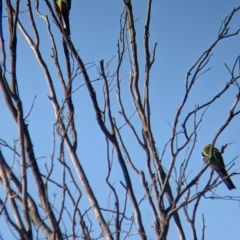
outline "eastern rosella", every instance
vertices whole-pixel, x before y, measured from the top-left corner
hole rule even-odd
[[[224,184],[225,183],[229,190],[235,189],[236,188],[235,186],[228,175],[227,171],[226,170],[223,158],[221,154],[217,148],[212,149],[212,156],[210,160],[210,156],[211,144],[206,144],[204,149],[202,153],[203,158],[207,165],[211,160],[211,162],[210,167],[219,174],[219,175],[223,180]]]
[[[70,35],[70,31],[69,18],[69,12],[71,8],[71,0],[53,0],[55,1],[55,5],[56,11],[61,15],[59,16],[63,18],[63,26],[66,30],[68,34],[69,35]]]

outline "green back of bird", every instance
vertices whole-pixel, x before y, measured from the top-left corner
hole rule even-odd
[[[221,154],[217,148],[214,148],[212,151],[212,156],[211,161],[212,165],[216,166],[219,169],[217,170],[224,169],[225,169],[225,166],[223,158]],[[202,154],[206,162],[209,163],[210,159],[210,156],[211,144],[207,144],[204,149]]]

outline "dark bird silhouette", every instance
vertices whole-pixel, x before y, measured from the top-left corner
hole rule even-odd
[[[223,158],[221,154],[217,148],[213,148],[211,157],[210,159],[210,154],[211,144],[206,144],[204,149],[202,153],[202,156],[207,165],[209,163],[210,163],[210,167],[219,174],[219,175],[223,180],[229,190],[235,189],[236,188],[228,174],[226,170]]]
[[[59,15],[60,19],[64,29],[65,29],[68,35],[70,35],[70,31],[69,18],[69,12],[71,8],[71,0],[54,0],[55,4],[55,6],[56,10]]]

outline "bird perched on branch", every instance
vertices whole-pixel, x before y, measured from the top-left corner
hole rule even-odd
[[[225,183],[229,190],[235,189],[236,188],[229,176],[226,170],[223,158],[221,154],[217,148],[213,148],[212,151],[212,155],[210,159],[210,156],[211,152],[210,152],[212,144],[206,144],[204,149],[202,153],[203,158],[206,163],[206,164],[210,163],[210,167],[219,174],[219,175],[223,180],[224,184]]]
[[[71,0],[54,0],[55,6],[55,8],[60,17],[61,21],[61,22],[63,25],[64,29],[66,29],[67,34],[70,35],[70,31],[69,18],[69,12],[71,8]]]

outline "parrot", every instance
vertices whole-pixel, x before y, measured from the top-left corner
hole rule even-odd
[[[236,188],[229,176],[226,170],[223,158],[221,154],[217,148],[213,148],[212,152],[212,156],[210,160],[210,156],[211,144],[206,144],[202,152],[202,156],[207,165],[211,160],[211,162],[210,167],[215,171],[217,172],[219,176],[223,179],[223,181],[229,190],[236,189]]]
[[[71,8],[71,0],[54,0],[55,2],[55,7],[57,12],[60,16],[61,17],[63,18],[63,24],[64,30],[65,28],[67,33],[70,37],[70,33],[69,16],[69,12]]]

